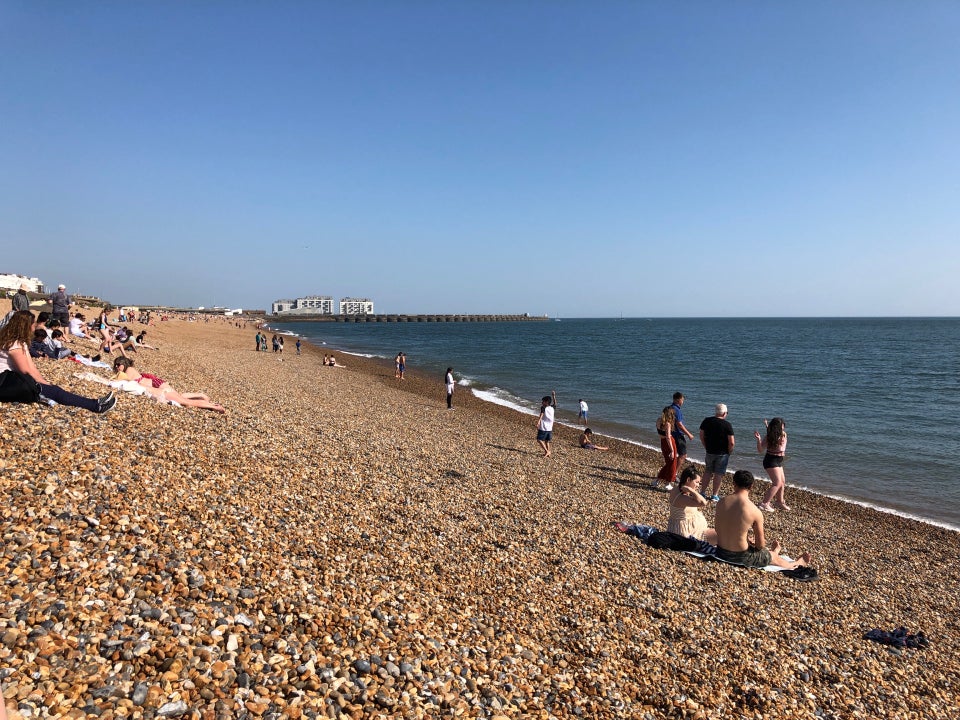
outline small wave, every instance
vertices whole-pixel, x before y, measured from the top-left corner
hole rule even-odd
[[[521,400],[512,394],[497,387],[493,387],[487,390],[472,389],[472,393],[481,400],[513,409],[524,414],[533,415],[539,414],[528,407],[521,404]]]

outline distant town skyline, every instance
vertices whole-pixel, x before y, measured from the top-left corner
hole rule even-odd
[[[953,289],[960,265],[960,89],[956,72],[960,3],[849,0],[841,3],[692,2],[424,2],[124,3],[50,3],[7,0],[0,11],[0,118],[0,236],[4,268],[118,302],[267,309],[275,298],[314,293],[376,297],[378,310],[396,313],[524,313],[568,317],[960,315],[960,294]]]

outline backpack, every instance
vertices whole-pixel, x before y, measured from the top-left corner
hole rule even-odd
[[[30,376],[15,370],[7,370],[0,373],[0,402],[37,403],[40,399],[40,389],[38,383]]]

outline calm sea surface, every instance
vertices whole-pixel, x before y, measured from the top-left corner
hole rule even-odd
[[[791,485],[960,529],[960,485],[954,477],[960,444],[953,422],[960,417],[960,319],[956,318],[829,319],[565,319],[559,321],[503,323],[283,323],[276,327],[347,352],[391,359],[404,350],[410,368],[436,375],[439,388],[445,368],[452,365],[460,382],[485,399],[536,413],[540,397],[556,388],[561,420],[575,422],[579,397],[590,403],[590,425],[595,431],[657,447],[654,420],[677,389],[685,394],[684,422],[694,434],[717,402],[726,402],[738,442],[729,469],[747,468],[764,478],[752,431],[763,429],[762,418],[785,417],[789,438],[786,478]],[[702,461],[704,451],[698,440],[689,444],[689,457]]]

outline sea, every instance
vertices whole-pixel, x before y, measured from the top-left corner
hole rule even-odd
[[[460,390],[535,415],[541,396],[557,391],[559,420],[575,426],[579,398],[589,403],[589,424],[595,432],[659,449],[654,424],[676,390],[685,394],[684,424],[697,436],[700,423],[720,401],[727,404],[737,443],[728,469],[747,469],[765,479],[753,432],[762,431],[764,418],[784,417],[789,439],[785,469],[787,485],[960,531],[960,483],[955,476],[960,452],[960,436],[953,425],[960,417],[960,318],[747,318],[729,319],[555,318],[543,321],[517,322],[281,323],[276,328],[343,353],[392,360],[400,350],[406,354],[408,368],[437,377],[438,393],[446,367],[453,366]],[[703,446],[695,439],[687,448],[691,460],[703,461]]]

